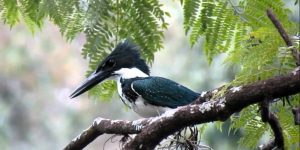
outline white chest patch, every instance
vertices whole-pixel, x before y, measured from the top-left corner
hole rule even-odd
[[[149,104],[145,104],[145,100],[140,96],[136,99],[135,103],[130,103],[129,99],[128,101],[124,94],[122,94],[122,89],[120,79],[117,81],[117,85],[118,93],[123,102],[128,106],[136,113],[140,116],[145,118],[158,116],[162,114],[166,111],[171,109],[171,108],[156,106]]]
[[[162,114],[166,111],[171,109],[171,108],[156,106],[149,104],[145,104],[145,101],[140,95],[137,100],[136,100],[134,104],[132,102],[131,106],[132,110],[138,114],[140,116],[146,118],[158,116]]]
[[[166,111],[170,109],[172,109],[171,108],[156,106],[149,104],[145,103],[145,100],[140,96],[136,99],[135,103],[130,103],[122,92],[122,85],[120,81],[122,77],[123,78],[126,79],[138,77],[148,77],[148,75],[146,74],[135,68],[136,69],[119,69],[121,70],[114,72],[116,73],[120,73],[117,75],[120,75],[116,78],[117,82],[117,87],[118,93],[123,102],[128,106],[136,113],[140,116],[145,118],[158,116],[162,114]]]
[[[131,103],[130,103],[122,92],[122,86],[120,80],[120,78],[117,78],[117,90],[120,97],[125,104],[126,105],[130,107],[131,107]]]

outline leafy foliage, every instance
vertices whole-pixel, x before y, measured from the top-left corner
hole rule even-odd
[[[82,32],[86,35],[86,42],[83,47],[82,52],[83,57],[89,60],[89,69],[87,72],[87,76],[94,70],[102,59],[112,51],[116,44],[122,40],[122,39],[130,37],[141,47],[144,58],[151,64],[154,58],[154,53],[162,48],[163,30],[167,28],[168,25],[165,21],[165,15],[169,16],[169,14],[161,9],[161,4],[156,0],[143,1],[141,0],[134,1],[128,0],[116,0],[112,1],[106,0],[89,0],[83,1],[75,0],[71,0],[66,3],[64,0],[0,0],[0,15],[2,19],[6,23],[13,27],[20,19],[20,14],[33,33],[36,27],[41,28],[46,17],[59,26],[61,34],[68,40],[72,40],[77,35]],[[108,82],[92,89],[89,94],[94,97],[97,96],[102,96],[103,99],[111,97],[115,88],[115,83],[111,82]]]
[[[208,61],[211,62],[214,56],[220,53],[235,49],[240,45],[238,44],[234,44],[239,42],[241,38],[240,36],[245,34],[246,29],[245,27],[245,23],[241,21],[240,16],[234,14],[234,11],[229,7],[227,2],[222,2],[211,0],[206,0],[202,1],[199,0],[195,1],[184,1],[183,5],[184,13],[184,26],[186,33],[188,33],[190,37],[190,42],[192,46],[197,42],[200,37],[205,36],[206,43],[205,44],[205,52],[208,58]]]
[[[257,105],[253,105],[243,110],[239,116],[233,116],[232,118],[234,121],[231,126],[230,128],[236,131],[237,130],[242,128],[243,130],[244,136],[240,139],[239,143],[243,146],[245,146],[251,148],[255,148],[257,145],[262,135],[268,130],[268,126],[262,122],[261,117],[256,115],[258,111],[258,106]]]
[[[282,105],[278,107],[275,108],[278,110],[277,114],[281,125],[283,130],[284,140],[284,144],[285,142],[286,149],[300,149],[299,140],[300,142],[300,136],[299,129],[300,131],[300,126],[295,126],[297,125],[291,126],[293,125],[290,125],[294,123],[294,119],[292,115],[289,114],[291,114],[290,109],[291,111],[291,107],[283,107]],[[300,103],[296,103],[300,101],[300,94],[298,94],[294,96],[290,99],[295,103],[291,105],[293,106],[296,106]]]
[[[231,119],[233,120],[232,124],[230,128],[234,132],[242,128],[243,130],[244,136],[240,139],[239,143],[244,146],[251,148],[255,148],[258,145],[261,138],[265,133],[272,133],[272,132],[269,126],[265,124],[261,121],[261,117],[257,115],[259,111],[259,109],[257,105],[253,105],[241,111],[242,112],[238,115],[232,116]],[[299,102],[300,95],[299,94],[291,97],[292,102],[291,106],[283,106],[282,102],[278,102],[273,105],[271,110],[278,116],[281,127],[282,127],[285,141],[284,140],[286,149],[300,148],[298,144],[300,135],[299,130],[299,126],[296,126],[292,123],[294,123],[293,117],[291,114],[291,107],[296,106],[297,106],[297,102]]]
[[[1,9],[0,7],[1,13],[1,17],[4,21],[4,22],[9,24],[11,26],[15,25],[19,20],[19,15],[17,10],[18,10],[17,4],[17,0],[4,0],[0,2]]]
[[[192,46],[196,44],[199,39],[204,38],[205,42],[204,50],[210,64],[214,57],[222,53],[227,53],[225,63],[241,66],[234,80],[224,87],[241,85],[264,79],[289,72],[296,67],[289,47],[286,47],[280,36],[266,15],[266,9],[271,8],[290,35],[296,34],[299,30],[299,23],[295,23],[288,20],[288,15],[290,11],[286,8],[282,0],[240,0],[236,1],[230,0],[180,0],[184,11],[184,21],[183,25],[186,33],[189,37]],[[0,0],[0,15],[2,20],[12,27],[22,18],[33,33],[36,28],[42,28],[45,17],[49,19],[59,27],[61,33],[66,39],[70,41],[80,33],[84,33],[86,37],[86,42],[82,49],[82,54],[84,58],[88,59],[89,65],[88,75],[94,70],[102,59],[109,54],[118,42],[125,38],[131,37],[141,48],[143,56],[150,64],[154,58],[154,53],[162,48],[163,31],[167,28],[168,24],[164,21],[166,17],[171,15],[164,10],[158,0],[71,0],[66,3],[64,0]],[[260,138],[266,133],[270,131],[269,126],[262,123],[258,113],[258,106],[255,105],[243,110],[239,115],[232,117],[231,130],[243,128],[244,136],[239,143],[243,146],[254,148],[258,143]],[[295,137],[299,137],[299,128],[293,125],[292,117],[289,107],[275,104],[272,107],[279,118],[284,130],[285,144],[289,148],[293,147],[300,140]],[[92,97],[100,97],[104,99],[110,98],[116,86],[114,82],[106,82],[92,89],[89,94]],[[299,101],[299,94],[290,98],[293,107]],[[295,47],[299,49],[299,41],[295,41]],[[222,124],[218,124],[219,129]]]

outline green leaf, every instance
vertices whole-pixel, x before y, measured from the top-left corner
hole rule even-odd
[[[17,0],[3,0],[3,7],[1,11],[1,14],[4,21],[6,23],[11,27],[15,25],[19,20],[19,13],[18,9]]]
[[[221,132],[222,132],[222,127],[224,123],[224,122],[219,121],[215,121],[214,124],[217,129]]]
[[[102,85],[98,85],[94,87],[90,90],[89,90],[88,94],[90,98],[94,99],[98,100],[96,99],[106,100],[104,101],[110,100],[113,95],[114,94],[115,94],[116,85],[115,81],[106,81],[103,83],[100,84]]]

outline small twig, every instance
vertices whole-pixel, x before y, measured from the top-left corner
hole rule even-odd
[[[294,116],[294,119],[295,125],[300,125],[300,104],[299,106],[292,109],[292,112]]]
[[[267,15],[274,25],[278,31],[288,47],[291,47],[292,52],[292,54],[296,62],[296,65],[299,66],[300,66],[300,54],[297,50],[297,49],[292,47],[292,46],[294,45],[293,44],[289,37],[287,33],[280,22],[276,17],[272,10],[271,9],[267,9]]]
[[[274,133],[275,138],[275,142],[278,148],[279,148],[283,149],[284,147],[284,139],[282,131],[282,129],[278,120],[278,119],[274,113],[270,113],[270,117],[268,122],[270,125]]]
[[[268,121],[270,117],[269,106],[269,101],[267,100],[263,100],[265,101],[261,102],[261,117],[263,122],[267,122]]]
[[[265,99],[262,103],[261,101],[261,117],[263,122],[268,122],[272,129],[275,137],[275,140],[272,140],[268,143],[259,147],[260,149],[265,150],[270,150],[276,147],[279,149],[284,149],[284,139],[282,131],[282,129],[278,120],[278,119],[275,114],[269,111],[269,100]]]

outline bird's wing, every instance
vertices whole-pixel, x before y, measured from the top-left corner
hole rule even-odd
[[[196,93],[189,89],[175,82],[165,78],[159,77],[149,77],[133,81],[131,86],[134,91],[139,95],[148,103],[153,105],[166,107],[175,108],[179,106],[186,105],[190,103],[195,100],[199,95],[200,94]]]

